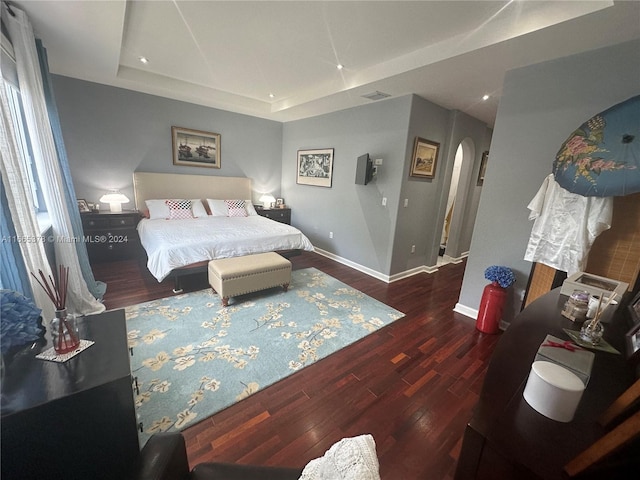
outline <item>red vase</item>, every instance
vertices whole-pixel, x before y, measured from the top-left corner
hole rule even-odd
[[[499,333],[499,323],[502,317],[505,301],[506,301],[507,291],[496,282],[493,282],[485,286],[481,300],[476,324],[476,328],[483,333],[494,334]]]

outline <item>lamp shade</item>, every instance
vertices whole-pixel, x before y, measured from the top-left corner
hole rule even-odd
[[[116,191],[107,193],[100,198],[100,202],[105,203],[110,203],[110,210],[113,212],[121,212],[122,208],[121,203],[127,203],[130,201],[128,197],[121,193]]]
[[[260,197],[259,201],[263,202],[263,207],[266,208],[270,208],[272,203],[275,202],[275,198],[270,194],[264,194]]]

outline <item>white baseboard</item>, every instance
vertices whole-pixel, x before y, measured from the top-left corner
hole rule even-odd
[[[454,308],[454,312],[456,312],[471,318],[475,320],[478,316],[478,310],[469,307],[459,303],[457,303]]]
[[[316,247],[314,247],[316,253],[331,259],[335,261],[387,283],[391,283],[420,273],[433,273],[438,270],[438,266],[423,266],[395,274],[391,276],[383,274],[374,270],[329,252]]]
[[[402,272],[395,274],[390,277],[390,283],[421,273],[426,273],[430,274],[438,271],[438,266],[421,266],[413,269]]]
[[[467,251],[468,252],[464,252],[458,257],[452,257],[448,255],[443,255],[443,259],[448,263],[452,263],[457,264],[461,263],[464,259],[468,257],[469,252]]]
[[[350,267],[384,282],[390,283],[389,276],[376,271],[362,265],[356,263],[327,251],[314,247],[314,251],[320,255],[331,259],[337,262]]]

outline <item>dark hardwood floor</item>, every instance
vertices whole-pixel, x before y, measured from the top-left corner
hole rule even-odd
[[[453,311],[459,295],[465,263],[445,265],[432,275],[424,273],[388,284],[314,253],[304,253],[291,259],[294,269],[314,267],[405,313],[405,317],[384,328],[197,424],[184,431],[191,465],[207,461],[217,461],[303,467],[311,459],[321,456],[332,444],[345,437],[371,432],[376,442],[382,480],[452,479],[465,426],[471,416],[478,397],[488,362],[500,335],[485,335],[476,330],[474,321]],[[95,277],[109,284],[104,304],[111,309],[171,295],[173,284],[169,280],[159,283],[149,274],[143,263],[134,260],[94,266]],[[187,281],[185,291],[207,288],[206,273]]]

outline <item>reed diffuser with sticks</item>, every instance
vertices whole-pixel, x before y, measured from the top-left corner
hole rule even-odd
[[[68,353],[78,348],[80,344],[80,340],[77,326],[75,316],[68,313],[66,306],[68,288],[69,272],[69,268],[60,265],[59,269],[57,283],[51,275],[47,278],[41,269],[39,272],[40,279],[31,271],[31,274],[42,288],[53,303],[55,308],[55,316],[50,322],[53,346],[57,354],[63,354]]]
[[[580,337],[584,342],[589,342],[593,345],[599,344],[604,334],[604,328],[601,321],[601,316],[604,311],[615,299],[617,295],[616,293],[612,292],[610,296],[603,306],[603,298],[606,292],[602,292],[599,298],[594,318],[591,319],[585,322],[580,332]]]

